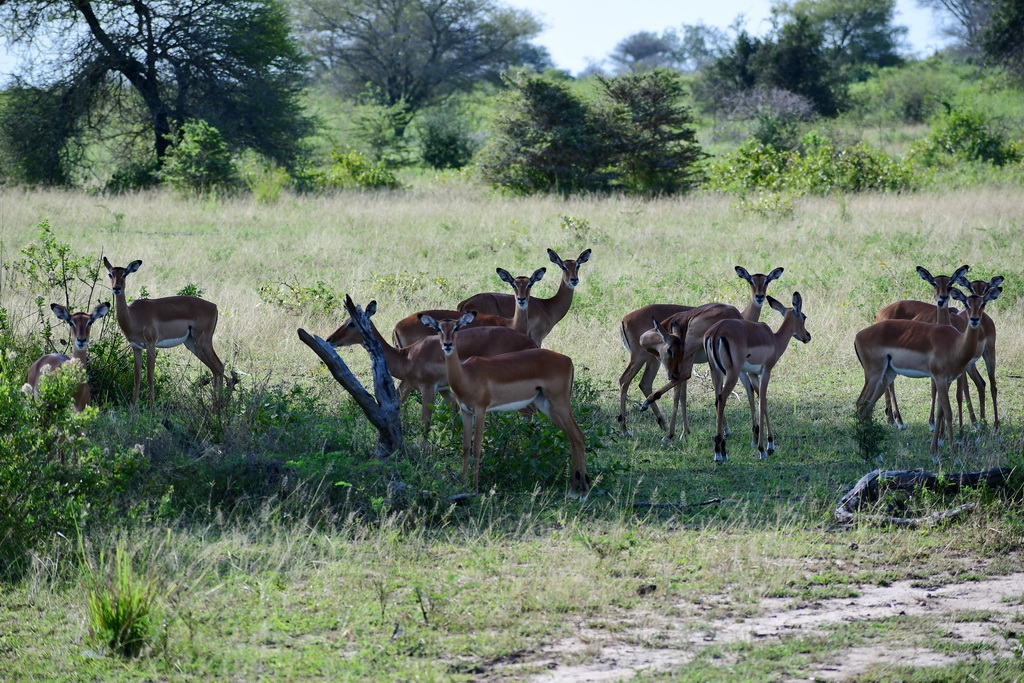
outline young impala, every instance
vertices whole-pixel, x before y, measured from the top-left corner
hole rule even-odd
[[[774,268],[769,274],[751,274],[742,266],[734,266],[737,276],[747,282],[751,289],[750,299],[742,313],[732,305],[716,303],[695,307],[674,306],[681,310],[669,311],[669,305],[654,305],[641,308],[628,314],[621,320],[621,341],[630,354],[629,364],[620,377],[620,427],[626,435],[626,400],[630,383],[640,369],[645,368],[639,385],[645,397],[641,410],[651,407],[661,427],[667,431],[664,441],[669,441],[674,437],[676,418],[681,409],[683,426],[681,437],[689,433],[686,405],[686,383],[692,373],[692,364],[707,362],[703,349],[703,334],[710,326],[719,320],[735,318],[755,321],[759,320],[769,284],[780,277],[785,270],[781,267]],[[674,388],[672,420],[667,427],[655,401],[670,388]],[[663,331],[670,333],[674,324],[684,331],[684,338],[676,340],[679,348],[671,348],[669,337],[658,332],[652,326],[653,320],[658,320]],[[653,383],[660,363],[665,366],[670,382],[657,392],[653,392]]]
[[[754,446],[763,460],[775,451],[775,442],[768,415],[767,392],[773,369],[787,349],[791,337],[806,344],[812,340],[806,328],[806,315],[802,312],[802,296],[796,291],[792,298],[792,308],[787,308],[771,297],[767,298],[772,308],[784,316],[779,329],[773,333],[766,324],[744,320],[721,320],[706,331],[704,338],[704,348],[709,361],[714,388],[717,422],[714,458],[715,462],[727,460],[724,424],[725,404],[737,381],[742,380],[746,391],[751,413]],[[756,380],[760,402],[759,413],[755,416],[752,384]]]
[[[530,321],[528,333],[540,346],[557,323],[563,319],[571,307],[575,290],[579,283],[579,268],[591,258],[591,249],[586,249],[574,260],[563,261],[554,250],[548,248],[547,252],[550,260],[563,271],[559,287],[554,296],[550,298],[530,298]],[[475,311],[479,314],[487,314],[508,317],[512,316],[515,303],[510,295],[497,293],[480,293],[460,302],[457,307],[460,313]]]
[[[388,369],[394,378],[400,380],[399,395],[401,403],[406,400],[413,389],[420,390],[422,403],[421,416],[424,441],[428,437],[434,402],[437,391],[447,386],[447,375],[444,357],[436,341],[431,338],[422,339],[408,346],[396,348],[389,345],[371,320],[374,334],[380,342]],[[460,347],[463,357],[491,356],[538,347],[527,335],[508,328],[491,326],[466,329],[460,334]],[[334,347],[343,347],[363,343],[363,338],[353,322],[349,318],[325,340]],[[376,311],[376,301],[371,301],[364,310],[367,316],[373,316]]]
[[[864,371],[865,382],[857,401],[858,415],[863,420],[868,420],[875,404],[897,375],[918,378],[930,377],[935,385],[939,406],[935,429],[932,434],[931,454],[937,457],[941,432],[946,428],[952,442],[952,414],[949,397],[949,385],[961,374],[976,355],[982,323],[983,309],[988,302],[998,298],[1001,288],[989,288],[983,296],[975,294],[967,296],[955,289],[950,290],[951,297],[965,304],[967,311],[967,329],[963,334],[952,326],[909,320],[888,320],[876,323],[858,332],[854,343],[855,351]]]
[[[73,359],[79,362],[84,369],[87,362],[89,339],[92,323],[107,314],[110,308],[110,303],[103,303],[96,306],[92,313],[84,312],[71,313],[63,306],[53,302],[51,309],[56,317],[69,325],[72,332],[73,348],[71,357],[63,354],[47,354],[36,360],[29,368],[26,387],[34,396],[38,396],[38,387],[42,376],[48,372],[56,372]],[[87,381],[79,385],[74,395],[75,410],[81,412],[91,401],[91,393]]]
[[[532,349],[490,357],[479,357],[461,360],[458,340],[458,331],[473,321],[475,313],[468,313],[456,320],[436,320],[427,315],[421,316],[422,322],[437,331],[444,356],[449,385],[461,409],[463,425],[463,478],[467,477],[471,453],[473,461],[473,488],[478,491],[479,468],[486,413],[492,411],[516,411],[532,405],[549,417],[556,427],[565,433],[570,441],[571,457],[571,487],[584,497],[589,492],[589,481],[587,477],[584,436],[573,415],[570,402],[574,373],[573,361],[568,357],[546,349]]]
[[[133,351],[134,365],[133,406],[138,404],[141,379],[142,351],[147,353],[147,379],[151,409],[155,407],[154,369],[157,349],[174,347],[182,344],[210,369],[213,375],[214,402],[217,402],[224,379],[224,366],[214,350],[212,342],[218,319],[218,310],[216,304],[194,296],[175,296],[153,299],[136,299],[128,305],[125,293],[126,277],[137,271],[142,264],[142,260],[135,260],[125,267],[115,267],[104,257],[103,262],[108,271],[115,300],[115,310],[117,321]]]
[[[529,277],[524,276],[514,277],[507,271],[498,267],[496,271],[500,278],[511,286],[514,293],[508,296],[515,306],[506,315],[486,314],[479,312],[471,327],[498,326],[510,328],[527,335],[534,316],[534,307],[538,300],[529,295],[533,285],[540,281],[546,272],[545,268],[538,269]],[[420,321],[420,315],[426,315],[436,320],[445,319],[457,319],[462,315],[462,311],[442,310],[429,310],[411,314],[397,323],[393,332],[393,340],[396,346],[402,347],[411,345],[422,339],[434,336],[434,332]],[[540,340],[530,335],[539,346]]]

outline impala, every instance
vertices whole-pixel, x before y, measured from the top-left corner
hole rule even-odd
[[[444,355],[434,339],[426,338],[408,346],[397,348],[390,346],[372,322],[373,332],[381,344],[387,366],[393,377],[402,381],[399,390],[400,401],[404,402],[414,388],[421,392],[422,407],[421,414],[424,442],[428,436],[436,392],[447,385],[447,377]],[[537,348],[536,343],[524,334],[508,328],[491,326],[465,329],[460,336],[460,349],[464,357],[497,355],[514,351]],[[353,322],[349,318],[325,340],[334,347],[343,347],[363,343],[363,338]],[[370,301],[365,310],[366,316],[373,316],[376,311],[376,301]]]
[[[939,275],[934,277],[926,268],[917,265],[917,272],[921,278],[933,286],[935,294],[935,304],[914,300],[902,300],[886,306],[876,314],[876,322],[895,319],[914,320],[946,325],[951,324],[949,307],[950,289],[954,283],[966,283],[964,277],[970,266],[963,265],[950,276]],[[906,426],[899,409],[893,384],[888,387],[885,393],[885,412],[888,422],[898,429],[905,430]],[[964,381],[961,377],[958,381],[958,403],[962,395],[966,397],[968,408],[972,422],[975,418],[969,395]],[[935,429],[935,392],[933,386],[932,395],[932,404],[929,416],[929,427]],[[974,382],[982,381],[973,365],[970,370],[978,377]],[[962,333],[965,323],[961,322],[959,328]]]
[[[104,257],[103,262],[108,271],[115,300],[116,319],[134,353],[134,372],[133,405],[138,403],[141,379],[142,351],[147,353],[147,380],[151,407],[155,408],[154,368],[157,349],[174,347],[182,344],[210,369],[213,375],[213,395],[216,403],[224,380],[224,367],[213,347],[213,337],[219,316],[216,304],[194,296],[174,296],[155,299],[136,299],[129,304],[126,300],[125,285],[127,276],[137,271],[142,264],[141,260],[132,261],[127,267],[115,267]]]
[[[563,271],[559,287],[554,296],[550,298],[530,298],[530,309],[529,334],[540,346],[556,324],[564,318],[571,306],[575,289],[579,283],[579,268],[591,258],[591,249],[586,249],[574,260],[563,261],[554,250],[548,248],[547,252],[550,260]],[[515,303],[510,295],[495,293],[480,293],[460,302],[457,307],[460,313],[474,311],[478,313],[509,317],[513,314]]]
[[[476,314],[470,312],[455,320],[438,321],[426,315],[420,317],[422,322],[437,331],[444,356],[449,385],[461,409],[463,425],[463,479],[467,476],[471,452],[473,460],[473,491],[479,490],[479,468],[486,413],[490,411],[512,411],[534,406],[550,418],[556,427],[565,433],[570,441],[571,457],[571,486],[583,497],[589,492],[584,445],[584,436],[573,415],[570,402],[574,371],[571,358],[550,350],[540,348],[488,357],[478,357],[461,360],[457,339],[459,330],[471,323]]]
[[[514,294],[509,296],[514,303],[514,310],[509,311],[510,315],[481,314],[477,311],[478,315],[472,326],[476,327],[489,326],[498,326],[510,328],[527,335],[534,313],[533,306],[538,300],[528,295],[533,285],[541,280],[546,272],[545,268],[538,269],[529,277],[522,276],[514,277],[507,271],[498,267],[496,271],[500,278],[513,288]],[[435,333],[420,321],[420,315],[426,315],[436,320],[445,319],[457,319],[462,315],[462,311],[440,310],[419,311],[399,321],[393,330],[393,340],[396,346],[402,347],[411,345],[424,338],[433,337]],[[538,346],[541,342],[534,338]]]
[[[107,314],[110,308],[110,303],[102,303],[96,306],[92,313],[84,312],[71,313],[63,306],[53,303],[51,309],[56,317],[69,325],[72,331],[73,344],[72,357],[57,353],[45,355],[35,361],[29,368],[25,389],[31,392],[33,396],[38,397],[39,382],[45,373],[58,371],[67,363],[73,359],[77,361],[85,368],[87,360],[90,330],[93,323]],[[92,401],[88,382],[82,382],[76,390],[74,396],[75,410],[81,412]]]
[[[767,324],[743,320],[728,319],[720,321],[707,330],[704,336],[704,349],[708,358],[714,387],[717,424],[714,459],[717,463],[727,459],[724,424],[725,404],[737,381],[742,379],[746,391],[751,414],[754,445],[761,459],[765,459],[776,450],[767,408],[767,389],[774,368],[787,348],[791,337],[806,344],[812,340],[806,329],[806,316],[802,310],[802,298],[798,291],[793,293],[791,309],[772,298],[768,298],[770,306],[784,317],[778,329],[773,333]],[[760,403],[757,418],[755,414],[752,384],[756,380]]]
[[[985,361],[986,371],[989,377],[993,416],[993,431],[998,432],[1000,427],[998,409],[996,379],[996,355],[995,351],[996,335],[996,327],[993,320],[987,314],[983,314],[977,354],[970,366],[974,372],[970,375],[977,387],[979,395],[980,413],[981,420],[985,421],[985,384],[984,380],[976,369],[976,361],[979,356]],[[1004,276],[995,276],[990,281],[980,280],[973,280],[965,283],[975,295],[984,296],[989,289],[998,288],[1004,281]],[[954,310],[956,316],[962,319],[966,317]],[[966,278],[961,278],[962,284]]]
[[[983,310],[986,304],[999,296],[1001,288],[989,288],[982,296],[974,294],[967,296],[955,289],[950,290],[951,297],[965,304],[967,311],[967,329],[963,334],[952,326],[909,320],[888,320],[876,323],[858,332],[854,343],[855,351],[864,371],[865,383],[857,401],[858,415],[863,420],[868,420],[875,404],[897,374],[915,378],[930,377],[935,385],[939,406],[935,429],[932,434],[931,454],[937,458],[940,434],[946,426],[952,442],[952,414],[949,397],[949,384],[962,374],[975,356],[981,331]]]
[[[658,398],[667,388],[675,387],[672,421],[667,428],[655,401],[645,400],[640,409],[651,408],[661,428],[667,429],[666,442],[674,438],[676,418],[681,405],[683,425],[682,437],[689,433],[686,409],[686,382],[689,378],[694,362],[708,362],[703,353],[702,338],[707,328],[719,319],[740,318],[753,321],[759,320],[769,284],[783,274],[785,268],[777,267],[768,274],[751,274],[742,266],[735,266],[736,275],[751,286],[751,297],[742,313],[732,306],[724,304],[707,304],[697,307],[656,304],[638,309],[623,317],[620,328],[622,344],[630,354],[629,363],[619,379],[620,393],[620,411],[618,419],[623,433],[629,435],[626,425],[626,405],[629,386],[641,367],[645,368],[639,385],[646,399],[650,399],[660,360],[664,365],[666,354],[670,352],[665,345],[666,337],[654,331],[651,320],[660,320],[663,330],[670,330],[673,324],[689,327],[694,310],[700,308],[701,319],[687,336],[689,344],[679,350],[674,360],[678,368],[668,371],[670,383],[658,393]],[[685,376],[680,380],[679,363],[686,365]]]

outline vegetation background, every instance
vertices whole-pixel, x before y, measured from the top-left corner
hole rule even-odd
[[[26,153],[30,130],[58,130],[25,103],[63,102],[64,85],[22,83],[0,94],[0,236],[0,556],[0,670],[4,678],[183,679],[200,677],[465,680],[560,676],[604,666],[616,677],[722,680],[823,676],[867,653],[861,666],[840,671],[869,680],[1012,680],[1022,677],[1020,564],[1023,525],[1016,474],[1006,490],[886,495],[870,512],[910,518],[974,503],[955,521],[905,528],[891,524],[836,527],[832,510],[858,479],[872,468],[953,471],[1017,467],[1024,453],[1021,264],[1024,238],[1021,93],[1013,63],[984,50],[984,32],[929,60],[849,65],[792,23],[809,12],[799,3],[779,8],[780,26],[762,37],[679,31],[655,60],[619,50],[619,73],[574,78],[550,70],[529,46],[530,18],[516,14],[508,66],[534,65],[501,80],[498,67],[412,112],[403,99],[341,89],[351,72],[313,81],[285,112],[302,136],[279,135],[270,155],[215,118],[183,115],[162,155],[148,133],[141,147],[121,145],[140,112],[124,81],[101,81],[126,96],[123,110],[60,108],[89,113],[41,157]],[[413,311],[450,306],[478,291],[502,291],[495,266],[519,274],[550,266],[539,295],[553,294],[559,278],[544,254],[549,246],[568,259],[591,247],[570,312],[544,343],[577,364],[574,408],[585,433],[596,494],[584,502],[565,500],[568,445],[543,417],[490,416],[478,497],[463,499],[456,415],[439,404],[429,448],[420,447],[417,399],[404,408],[405,452],[386,461],[373,458],[375,433],[295,332],[300,327],[325,337],[343,321],[345,293],[362,306],[375,299],[382,332]],[[764,462],[745,446],[747,411],[741,396],[730,400],[731,460],[713,464],[710,381],[700,365],[688,391],[692,435],[668,445],[631,388],[628,438],[618,432],[618,377],[626,363],[618,332],[621,316],[649,302],[743,304],[749,292],[733,266],[757,272],[786,268],[769,292],[784,302],[801,291],[813,342],[789,345],[768,391],[779,451]],[[1000,433],[973,427],[933,465],[928,453],[927,382],[897,380],[908,431],[856,424],[852,406],[864,380],[851,341],[888,302],[931,294],[913,267],[946,274],[967,263],[971,279],[1004,275],[1003,295],[987,309],[998,328]],[[213,408],[200,363],[180,347],[159,352],[156,410],[130,408],[131,358],[113,315],[97,322],[88,369],[97,407],[74,415],[66,399],[81,376],[62,373],[35,403],[19,391],[30,361],[67,343],[47,304],[55,300],[81,310],[109,297],[99,257],[119,265],[142,259],[127,296],[197,295],[219,304],[218,354],[242,379],[225,409]],[[512,113],[535,133],[544,119],[522,94],[542,83],[578,115],[573,149],[593,149],[602,184],[581,193],[558,182],[524,193],[489,185],[480,168]],[[929,611],[879,612],[756,637],[762,619],[861,601],[883,590],[1003,585],[998,597]],[[819,55],[843,84],[829,115],[775,78],[790,37]],[[722,101],[705,96],[714,70],[755,77]],[[654,141],[646,158],[624,161],[622,141]],[[369,366],[361,348],[341,353],[363,379]],[[557,126],[546,130],[548,151],[570,138]],[[659,160],[676,159],[670,175],[647,175]]]

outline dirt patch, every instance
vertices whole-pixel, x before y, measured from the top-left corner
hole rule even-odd
[[[483,676],[488,679],[515,677],[515,669],[546,670],[531,679],[537,683],[564,682],[576,683],[626,680],[641,672],[667,671],[690,662],[710,643],[728,644],[765,638],[824,633],[827,626],[876,620],[898,616],[932,616],[947,620],[949,636],[964,644],[984,644],[994,649],[982,656],[1010,656],[1012,644],[1001,634],[1019,630],[1010,623],[1024,614],[1024,572],[993,579],[935,587],[915,587],[911,581],[862,588],[859,597],[823,600],[811,606],[791,609],[789,599],[764,599],[760,605],[762,615],[741,620],[723,619],[707,622],[694,615],[692,606],[680,604],[678,612],[687,616],[671,617],[650,613],[635,613],[615,621],[615,629],[580,626],[576,634],[537,651],[533,656],[510,667],[496,667]],[[813,679],[843,680],[864,672],[874,663],[921,667],[948,665],[961,656],[884,641],[873,647],[859,647],[836,653],[830,662],[822,662],[817,671],[809,672]],[[947,618],[960,613],[992,613],[980,621],[957,622]],[[963,660],[980,656],[976,654],[963,654]]]

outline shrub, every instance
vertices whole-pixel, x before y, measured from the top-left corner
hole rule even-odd
[[[469,163],[478,147],[465,120],[454,110],[449,107],[429,112],[419,124],[420,153],[422,161],[433,169],[462,168]]]
[[[402,186],[393,173],[382,164],[374,162],[356,151],[350,151],[343,153],[333,153],[334,163],[325,169],[311,169],[298,173],[299,188],[316,191],[326,191],[346,189],[400,189]]]
[[[103,187],[106,192],[118,194],[155,187],[161,180],[159,164],[155,161],[125,164],[116,169]]]
[[[994,121],[978,111],[950,108],[936,123],[926,138],[913,146],[912,157],[927,166],[941,165],[944,158],[966,161],[982,161],[998,166],[1019,162],[1023,157],[1021,146],[1007,141],[996,129]]]
[[[157,582],[154,577],[140,577],[134,570],[132,560],[123,541],[119,541],[115,551],[113,566],[108,566],[108,559],[101,551],[96,568],[86,563],[85,590],[88,603],[88,613],[90,628],[94,637],[116,654],[128,658],[138,656],[146,646],[151,644],[159,617]]]
[[[218,130],[203,120],[191,120],[182,125],[179,138],[169,150],[163,164],[161,175],[165,181],[175,189],[199,195],[208,193],[216,188],[229,187],[236,182],[236,170],[226,143]]]

